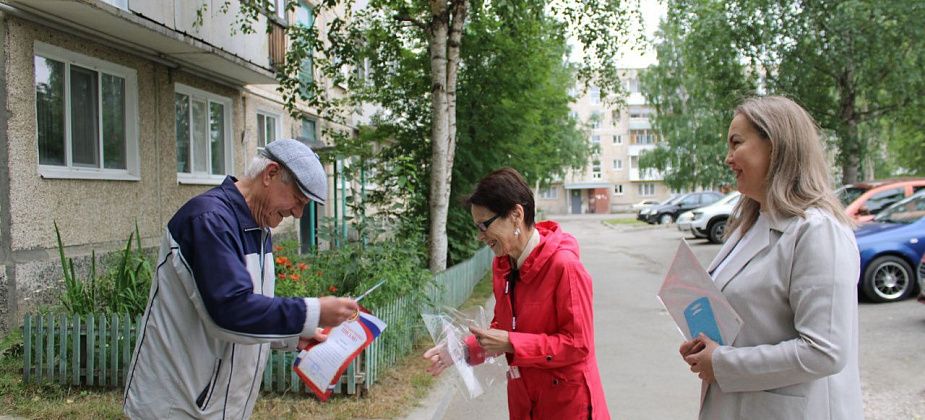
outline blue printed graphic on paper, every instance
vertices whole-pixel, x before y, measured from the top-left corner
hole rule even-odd
[[[701,332],[709,337],[720,345],[724,345],[720,331],[717,323],[708,297],[702,297],[690,303],[684,311],[684,315],[692,338],[696,338]]]

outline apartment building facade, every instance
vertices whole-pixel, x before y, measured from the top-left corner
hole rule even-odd
[[[595,150],[584,170],[569,172],[565,178],[537,191],[536,196],[536,208],[547,214],[570,214],[607,213],[631,210],[631,205],[644,200],[662,200],[668,197],[672,191],[662,182],[662,175],[657,171],[639,168],[639,158],[644,152],[655,148],[660,139],[651,122],[654,111],[647,103],[640,91],[638,77],[640,69],[630,68],[621,70],[621,80],[627,93],[623,106],[616,106],[608,103],[601,96],[600,89],[591,85],[571,106],[572,116],[587,128],[589,135],[588,141]]]
[[[285,27],[296,24],[309,25],[324,22],[325,16],[315,16],[311,3],[302,0],[294,12],[285,11],[285,0],[268,0],[250,35],[233,31],[239,3],[232,1],[228,11],[221,10],[224,0],[78,0],[44,1],[0,0],[0,40],[4,45],[0,60],[0,101],[5,112],[0,117],[0,278],[0,333],[16,326],[23,314],[55,300],[61,284],[54,223],[58,224],[67,255],[74,257],[79,272],[89,266],[91,249],[99,254],[119,249],[137,225],[145,246],[155,246],[169,217],[188,199],[220,183],[226,175],[239,176],[260,147],[278,138],[296,138],[319,150],[331,144],[323,135],[325,127],[351,132],[353,122],[341,127],[320,118],[317,111],[301,104],[299,118],[289,116],[277,91],[274,68],[282,62],[287,46]],[[294,235],[305,244],[318,217],[342,215],[335,198],[344,196],[343,180],[336,177],[339,164],[329,166],[329,206],[310,208],[302,222],[289,220],[276,230]],[[307,61],[302,69],[314,83],[322,83]],[[341,86],[324,85],[334,95],[346,94]]]

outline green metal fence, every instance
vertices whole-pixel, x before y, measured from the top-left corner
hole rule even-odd
[[[27,314],[24,319],[23,328],[24,359],[23,378],[25,383],[48,382],[79,386],[122,387],[124,382],[136,340],[141,317],[132,318],[127,315],[96,315],[80,316]],[[388,325],[384,333],[357,357],[344,374],[333,393],[355,394],[373,385],[385,370],[411,351],[415,340],[422,335],[420,306],[404,297],[384,306],[369,309]],[[427,293],[434,305],[457,307],[469,297],[475,284],[482,279],[490,268],[492,257],[491,249],[483,248],[471,258],[436,275],[434,285]],[[263,390],[270,392],[310,392],[291,368],[296,356],[294,352],[272,351],[263,378]]]

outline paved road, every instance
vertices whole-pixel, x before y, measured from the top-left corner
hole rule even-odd
[[[618,419],[673,419],[696,418],[700,382],[687,370],[687,366],[677,355],[676,350],[681,338],[668,314],[662,309],[655,296],[681,236],[674,227],[627,228],[605,226],[599,216],[565,216],[557,218],[565,229],[577,237],[581,246],[582,260],[593,277],[597,352],[605,392],[612,415]],[[868,419],[925,419],[925,306],[910,300],[891,304],[860,304],[861,334],[861,363],[866,415]],[[504,384],[469,402],[457,391],[444,411],[448,420],[496,419],[507,417]],[[693,250],[703,264],[707,265],[720,247],[698,240],[690,240]]]

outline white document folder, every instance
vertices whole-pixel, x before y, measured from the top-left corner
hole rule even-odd
[[[690,340],[702,332],[721,345],[731,345],[744,323],[709,275],[696,258],[686,241],[682,240],[657,296],[672,317],[685,340]]]

